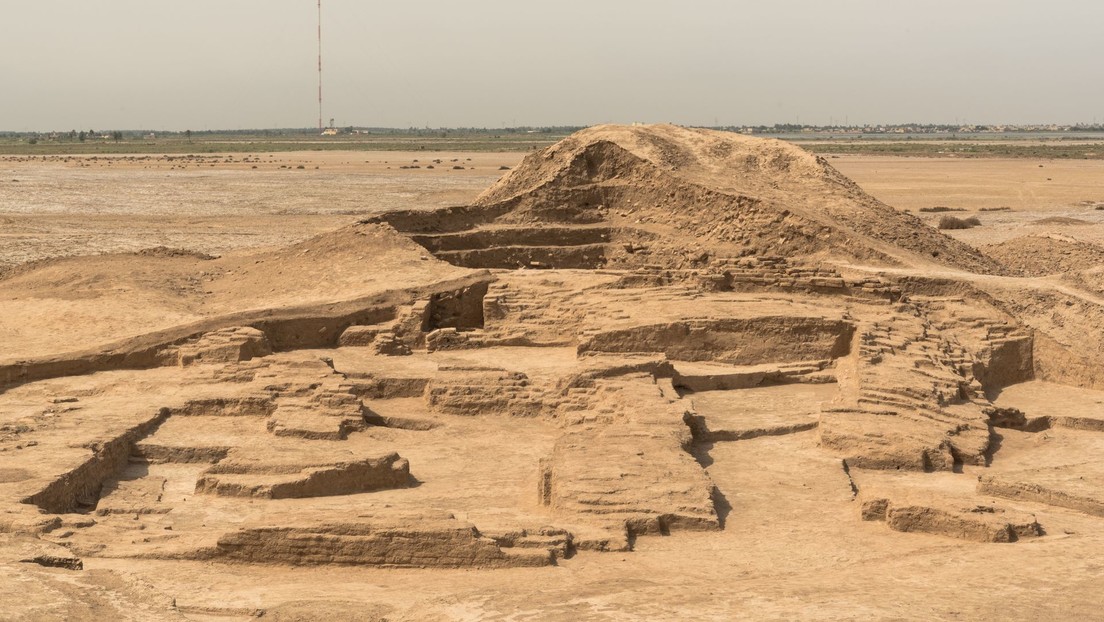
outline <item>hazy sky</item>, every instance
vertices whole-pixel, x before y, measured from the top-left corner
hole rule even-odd
[[[584,125],[602,122],[669,122],[704,125],[853,122],[981,122],[1003,123],[1104,121],[1104,3],[1099,0],[559,0],[540,2],[516,0],[323,0],[325,118],[343,126],[425,126]],[[224,129],[313,126],[316,122],[316,0],[0,0],[0,130],[135,129]]]

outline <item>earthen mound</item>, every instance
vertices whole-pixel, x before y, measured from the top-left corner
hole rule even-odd
[[[175,248],[163,246],[157,246],[140,250],[133,254],[138,256],[153,257],[190,257],[203,260],[210,260],[215,259],[218,257],[204,253],[187,249]]]
[[[502,233],[498,246],[562,247],[563,227],[606,228],[599,239],[587,241],[592,264],[609,266],[651,264],[685,267],[719,258],[772,255],[790,258],[837,259],[893,265],[912,265],[934,261],[980,272],[1000,273],[999,265],[969,247],[876,200],[820,158],[784,141],[748,137],[732,133],[667,125],[631,126],[606,125],[585,129],[548,148],[532,154],[469,206],[431,213],[415,212],[392,213],[382,217],[401,231],[424,234],[453,234],[480,228],[510,228],[521,232]],[[487,267],[516,267],[518,252],[499,257],[499,266],[483,252],[441,257],[460,264]],[[434,252],[483,251],[496,244],[485,240],[474,246],[452,238],[443,246],[440,239],[415,239]],[[567,268],[559,254],[545,250],[534,261]],[[547,229],[543,235],[528,230],[538,226]]]
[[[1061,216],[1054,216],[1040,219],[1033,222],[1030,224],[1037,225],[1052,225],[1069,226],[1084,225],[1091,224],[1087,221],[1076,218]]]
[[[1104,248],[1096,245],[1064,237],[1048,236],[1024,236],[982,248],[986,254],[1001,262],[1009,269],[1025,276],[1042,276],[1050,274],[1075,272],[1092,269],[1104,265]]]
[[[463,280],[473,273],[434,260],[425,250],[387,226],[359,224],[320,235],[283,248],[230,254],[219,258],[165,249],[139,252],[51,259],[19,267],[0,281],[0,311],[7,319],[0,365],[75,352],[80,348],[125,348],[150,346],[154,341],[162,345],[211,330],[252,324],[277,315],[297,316],[303,313],[341,317],[365,306],[366,298],[383,296],[397,288],[428,286],[458,278]],[[325,339],[336,339],[336,333],[326,333]]]
[[[461,618],[802,619],[814,604],[820,619],[897,619],[916,611],[935,618],[1004,619],[1099,618],[1098,556],[1104,505],[1104,272],[1102,250],[1056,234],[997,246],[990,260],[872,199],[822,161],[781,142],[661,126],[594,128],[533,157],[468,207],[392,214],[288,246],[212,257],[170,249],[42,262],[0,281],[0,559],[0,597],[4,619],[331,619],[448,620]],[[937,263],[982,270],[1002,259],[1024,273],[1039,259],[1046,277],[976,274]],[[964,600],[946,583],[983,586]],[[993,576],[993,568],[1034,569]]]

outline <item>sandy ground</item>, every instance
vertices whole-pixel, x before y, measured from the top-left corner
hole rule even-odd
[[[850,265],[843,275],[742,258],[707,274],[717,291],[670,280],[677,270],[502,270],[494,274],[444,264],[388,227],[363,224],[281,249],[280,246],[385,210],[469,203],[521,155],[344,152],[167,157],[0,159],[0,265],[66,254],[131,250],[161,244],[226,255],[218,259],[162,253],[55,261],[0,278],[0,341],[6,344],[10,386],[0,387],[0,619],[42,619],[42,611],[72,620],[1006,620],[1099,619],[1104,385],[1098,376],[1103,299],[1046,277],[975,274],[918,256],[916,263],[890,268]],[[980,214],[982,227],[954,234],[973,243],[1063,228],[1095,235],[1104,213],[1086,203],[1104,199],[1104,163],[838,157],[830,161],[882,201],[917,214],[920,207],[947,205]],[[522,549],[526,537],[572,531],[578,550],[542,568],[477,565],[467,539]],[[411,477],[373,490],[350,467],[393,451],[407,461]],[[905,224],[898,239],[933,233],[874,201],[837,197],[836,209]],[[992,437],[982,406],[1021,410],[1049,427],[1001,427]],[[949,293],[873,276],[943,276],[958,287]],[[376,528],[401,563],[374,562],[363,528]],[[981,477],[1005,478],[1004,496],[977,491]],[[293,544],[304,541],[327,558],[313,568]],[[1044,482],[1050,497],[1017,497],[1009,491]],[[1019,382],[1037,361],[1055,381]],[[788,165],[760,181],[763,189],[791,180]],[[672,212],[698,218],[704,204],[692,198]],[[243,533],[262,533],[260,554],[249,557]],[[750,224],[773,239],[784,218]],[[822,196],[781,195],[805,210]],[[1049,217],[1078,218],[1091,224],[1032,224]],[[284,536],[262,536],[271,525],[302,527]],[[983,396],[982,366],[995,389],[992,405]],[[741,181],[740,173],[706,181],[717,187]],[[264,496],[282,484],[301,496]],[[533,538],[548,562],[554,542]],[[27,542],[9,535],[42,534],[25,555]],[[867,503],[880,501],[883,516],[869,516]],[[84,570],[57,566],[76,555]]]
[[[1097,563],[1076,553],[1087,546],[1099,546],[1091,520],[1060,512],[1048,512],[1046,519],[1085,534],[1078,538],[1056,537],[1044,544],[989,545],[921,534],[895,534],[880,524],[857,522],[845,475],[817,453],[812,433],[716,445],[708,472],[738,509],[738,518],[724,532],[641,539],[632,554],[581,553],[556,569],[488,571],[265,568],[131,560],[95,560],[95,567],[141,573],[161,592],[176,594],[178,607],[192,614],[233,606],[244,615],[208,619],[248,620],[247,612],[278,601],[310,584],[312,596],[339,603],[365,601],[402,611],[413,605],[431,620],[905,620],[1092,619],[1095,596],[1091,586]],[[1003,574],[999,582],[1002,597],[994,598],[994,567],[1033,569]],[[230,579],[213,585],[207,579],[215,569]],[[1039,594],[1062,595],[1053,600]]]
[[[282,245],[345,225],[369,214],[396,209],[428,209],[469,202],[524,157],[520,153],[294,152],[277,154],[219,154],[188,156],[99,156],[0,157],[0,267],[47,257],[136,250],[157,246],[181,247],[219,255],[233,249]],[[1056,233],[1095,243],[1104,242],[1104,228],[1065,223],[1037,223],[1045,217],[1063,217],[1098,225],[1104,223],[1104,210],[1094,210],[1095,202],[1104,203],[1104,160],[1055,161],[836,156],[829,162],[883,202],[913,212],[934,225],[941,215],[919,213],[921,207],[943,206],[966,209],[972,215],[981,208],[1011,207],[1012,211],[979,213],[983,227],[950,233],[956,238],[975,246],[1027,235]]]
[[[1104,201],[1104,162],[1091,160],[971,159],[856,156],[829,156],[829,162],[872,194],[895,207],[917,211],[922,207],[943,206],[973,210],[1006,206],[1016,210],[1060,211],[1070,209],[1082,201]]]
[[[514,166],[520,154],[471,154],[380,152],[305,152],[268,155],[236,154],[201,156],[186,160],[184,156],[53,157],[33,158],[0,157],[0,266],[49,257],[138,250],[155,246],[181,247],[219,255],[235,248],[280,246],[354,222],[365,215],[396,209],[430,209],[467,202],[502,175],[501,166]]]
[[[960,217],[977,216],[983,225],[973,229],[947,231],[949,235],[974,246],[1000,242],[1021,236],[1057,234],[1088,242],[1104,243],[1104,227],[1084,226],[1104,224],[1104,210],[1094,209],[1099,205],[1104,206],[1104,161],[1078,160],[979,159],[840,156],[829,159],[830,163],[858,183],[868,192],[894,207],[909,210],[934,227],[943,214],[921,213],[919,209],[940,206],[964,209],[967,213],[950,213]],[[1007,211],[979,211],[1002,207],[1012,208]],[[1061,220],[1039,222],[1053,217]]]

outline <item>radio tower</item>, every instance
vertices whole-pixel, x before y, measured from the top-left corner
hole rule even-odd
[[[317,4],[318,10],[318,107],[319,113],[318,126],[320,135],[323,130],[323,115],[322,92],[322,15],[321,0],[318,0]]]

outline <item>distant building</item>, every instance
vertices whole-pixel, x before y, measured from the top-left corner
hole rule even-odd
[[[338,130],[335,128],[327,128],[322,131],[322,135],[325,136],[334,136],[338,135]]]

